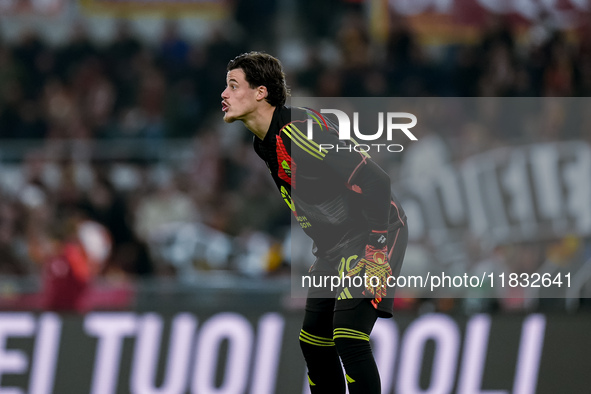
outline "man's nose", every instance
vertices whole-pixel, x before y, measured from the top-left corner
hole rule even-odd
[[[222,91],[221,96],[224,100],[225,99],[228,97],[227,94],[227,92],[228,88],[226,88]]]

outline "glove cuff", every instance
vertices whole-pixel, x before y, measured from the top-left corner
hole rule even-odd
[[[378,231],[375,230],[371,231],[368,238],[368,242],[367,244],[377,249],[382,249],[387,247],[387,231]]]

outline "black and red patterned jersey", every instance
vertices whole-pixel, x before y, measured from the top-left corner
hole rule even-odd
[[[269,129],[264,139],[254,138],[254,149],[265,162],[283,198],[292,211],[295,218],[306,234],[312,238],[320,252],[327,251],[356,237],[367,236],[368,232],[391,230],[406,224],[406,218],[403,210],[391,190],[389,177],[366,153],[344,148],[355,142],[339,140],[337,131],[333,124],[320,114],[310,109],[281,107],[275,109]],[[307,129],[310,122],[313,128],[313,138],[308,138]],[[331,145],[340,149],[328,149]]]

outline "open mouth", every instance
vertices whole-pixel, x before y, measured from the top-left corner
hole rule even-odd
[[[229,107],[226,103],[222,101],[222,111],[225,112],[226,112]]]

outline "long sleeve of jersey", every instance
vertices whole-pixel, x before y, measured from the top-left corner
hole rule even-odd
[[[322,173],[339,178],[346,187],[360,195],[362,202],[361,208],[371,230],[384,231],[388,226],[391,203],[391,196],[390,179],[386,172],[373,161],[367,153],[356,151],[354,142],[339,140],[337,130],[329,123],[314,121],[313,126],[313,138],[308,138],[307,131],[307,122],[295,120],[283,128],[284,141],[291,144],[291,155],[297,165],[298,176],[304,178],[313,176]],[[292,184],[292,188],[297,189],[297,184]]]
[[[351,177],[350,184],[358,186],[361,190],[364,202],[363,210],[372,230],[381,231],[387,230],[391,204],[390,203],[391,194],[390,189],[390,179],[386,172],[371,160],[366,160]]]

